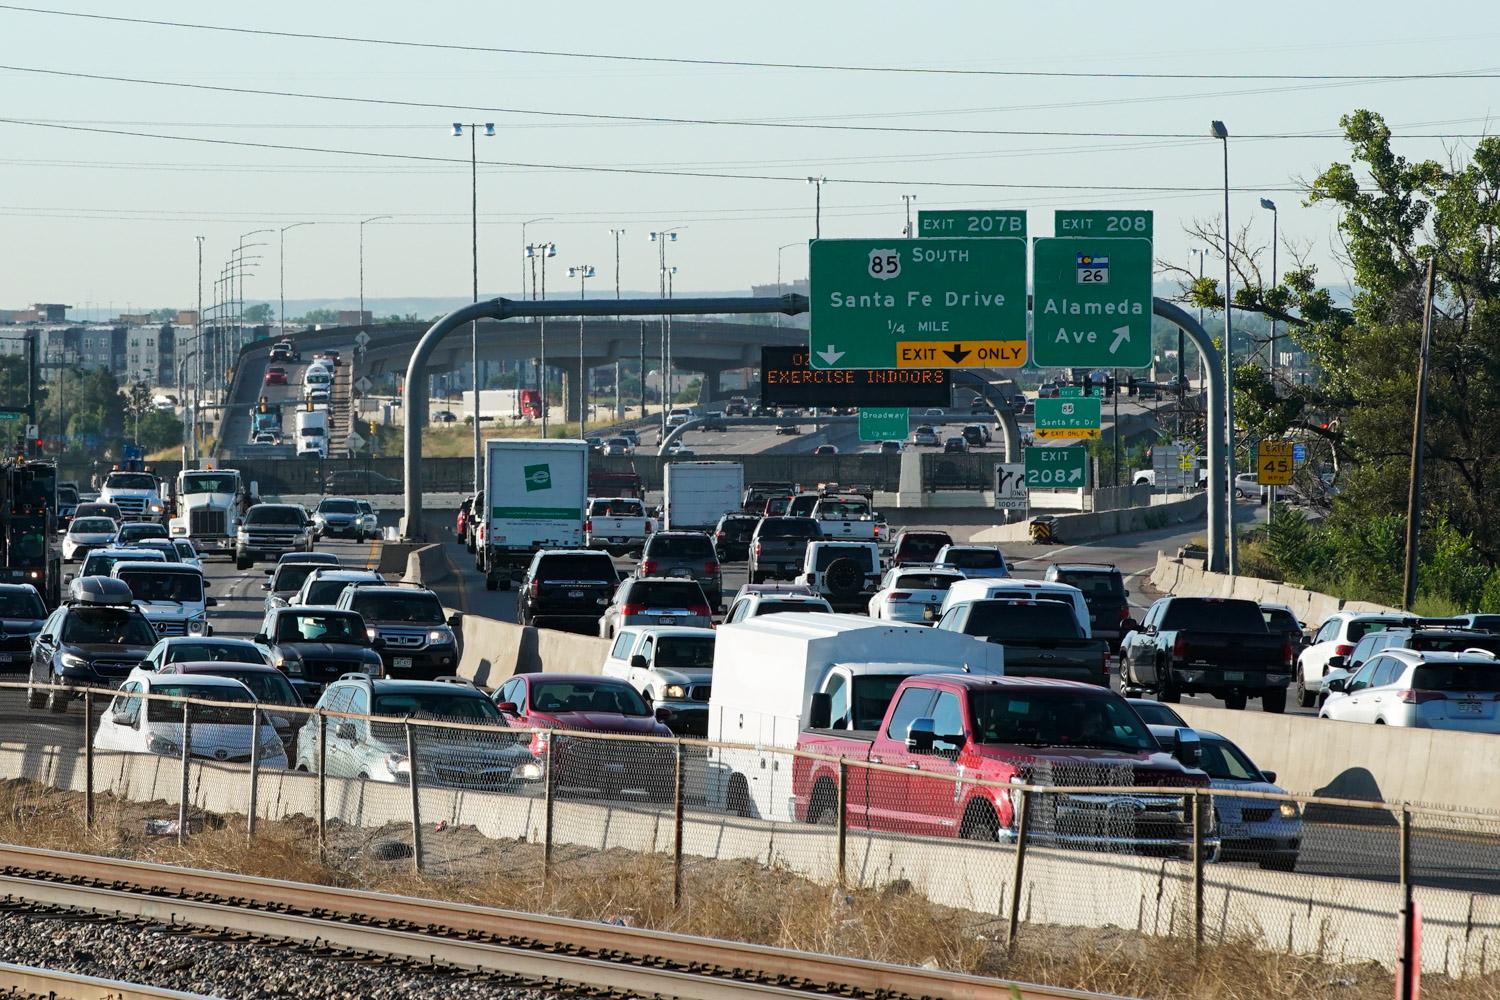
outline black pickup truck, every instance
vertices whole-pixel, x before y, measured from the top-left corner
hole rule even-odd
[[[1229,709],[1244,709],[1249,697],[1259,697],[1266,712],[1283,713],[1297,649],[1285,635],[1268,631],[1258,604],[1250,600],[1195,597],[1167,597],[1155,601],[1140,624],[1127,620],[1119,651],[1122,685],[1128,690],[1150,690],[1163,702],[1178,702],[1182,694],[1206,693],[1221,698]]]
[[[950,608],[936,625],[938,629],[961,632],[1003,646],[1005,676],[1044,678],[1082,682],[1109,687],[1109,644],[1103,639],[1085,638],[1071,604],[1023,599],[997,598],[961,602]]]

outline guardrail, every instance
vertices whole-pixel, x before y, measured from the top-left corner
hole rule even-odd
[[[372,856],[395,860],[439,881],[477,878],[520,843],[537,852],[502,863],[541,871],[538,906],[576,886],[662,866],[631,893],[658,893],[674,907],[742,882],[773,898],[799,899],[800,886],[818,883],[916,895],[964,914],[1001,914],[1009,941],[1029,928],[1114,927],[1142,938],[1220,942],[1330,962],[1393,962],[1401,901],[1410,892],[1424,910],[1423,968],[1456,976],[1484,973],[1500,941],[1500,873],[1492,863],[1500,838],[1500,817],[1349,800],[1129,783],[1132,770],[1116,765],[1037,767],[1030,785],[985,783],[947,765],[960,762],[939,753],[921,771],[771,747],[601,733],[519,729],[439,720],[152,696],[133,706],[170,754],[111,749],[111,711],[132,706],[111,690],[84,693],[84,712],[12,725],[0,747],[0,786],[10,817],[49,816],[47,824],[13,820],[0,838],[53,845],[65,830],[126,851],[156,833],[189,840],[197,829],[237,824],[251,838],[312,817],[317,835],[285,833],[352,880]],[[255,753],[225,743],[237,728]],[[291,768],[280,767],[279,749],[289,743]],[[259,741],[249,740],[253,717],[263,724]],[[281,732],[273,743],[264,719]]]

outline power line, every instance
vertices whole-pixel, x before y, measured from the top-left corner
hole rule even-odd
[[[1211,144],[1213,138],[1197,133],[995,129],[841,124],[798,120],[689,118],[654,115],[628,115],[593,112],[570,112],[508,107],[495,107],[228,86],[2,64],[0,70],[18,73],[216,93],[416,109],[564,119],[593,127],[605,123],[616,125],[683,125],[887,134],[1054,137],[1114,139],[1182,140]],[[1304,89],[1300,88],[1273,88],[1208,95],[1184,94],[1137,98],[1106,99],[1001,108],[965,109],[955,113],[1005,112],[1188,99],[1204,96],[1230,96]],[[1257,139],[1313,139],[1342,138],[1338,133],[1251,133],[1235,137],[1237,141]],[[1450,135],[1410,136],[1432,138],[1483,138],[1483,135]],[[536,127],[532,122],[508,127]]]
[[[403,161],[452,164],[465,162],[456,158],[258,142],[43,123],[0,117],[0,124],[80,133],[110,135],[230,147],[302,152]],[[1156,193],[1218,192],[1223,186],[1151,185],[1079,185],[826,177],[827,182],[848,185],[889,186],[902,185],[935,188],[1019,190],[1101,191]],[[806,184],[806,176],[639,168],[601,165],[545,163],[490,160],[489,164],[535,170],[759,181]],[[1299,193],[1304,189],[1282,184],[1230,188],[1240,193]]]
[[[782,62],[700,58],[486,46],[253,28],[158,19],[137,18],[5,4],[0,4],[0,10],[91,20],[264,37],[376,45],[418,49],[634,63],[736,68],[972,77],[1143,80],[1339,81],[1362,82],[1442,80],[1500,79],[1500,72],[1486,70],[1382,74],[1192,73],[1017,70]]]

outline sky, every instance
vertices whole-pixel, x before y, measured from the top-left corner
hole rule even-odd
[[[470,139],[451,136],[451,122],[496,122],[496,137],[477,137],[480,293],[516,295],[527,278],[521,224],[527,241],[557,244],[547,272],[549,296],[578,290],[566,267],[594,265],[588,295],[614,294],[617,240],[623,288],[655,293],[659,251],[648,232],[679,228],[667,251],[676,293],[747,292],[750,284],[805,276],[817,176],[821,176],[823,237],[900,236],[908,208],[1028,209],[1030,235],[1051,235],[1054,208],[1154,209],[1156,258],[1188,265],[1193,242],[1183,228],[1222,214],[1223,150],[1208,128],[1218,118],[1230,128],[1231,218],[1269,245],[1272,220],[1259,198],[1278,203],[1281,233],[1340,284],[1336,216],[1325,206],[1305,206],[1300,185],[1348,152],[1336,135],[1339,116],[1359,107],[1382,112],[1408,158],[1460,158],[1489,127],[1500,80],[1145,79],[1100,74],[1365,74],[1500,72],[1494,0],[1425,3],[1420,21],[1396,2],[1262,2],[1231,15],[1150,2],[785,3],[512,3],[264,0],[256,5],[34,1],[40,9],[290,33],[354,36],[480,49],[424,48],[78,18],[0,7],[0,119],[0,309],[60,301],[101,314],[196,303],[198,235],[203,236],[204,297],[244,233],[277,230],[248,237],[246,298],[275,300],[283,272],[287,300],[358,296],[360,219],[392,216],[364,226],[366,300],[472,294]],[[860,66],[866,70],[692,64],[658,59]],[[356,98],[329,100],[170,87],[161,83]],[[497,52],[496,48],[633,57],[611,59]],[[1022,133],[1163,133],[1174,138]],[[1069,77],[995,75],[995,71],[1087,74]]]

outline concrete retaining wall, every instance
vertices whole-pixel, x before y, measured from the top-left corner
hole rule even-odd
[[[1342,962],[1374,961],[1390,968],[1396,952],[1398,890],[1395,884],[1314,876],[1277,874],[1227,865],[1210,865],[1205,872],[1205,939],[1212,941],[1257,936],[1265,947]],[[1064,926],[1117,927],[1155,935],[1190,933],[1191,867],[1183,862],[1035,848],[1028,850],[1020,909],[1023,922]],[[847,847],[848,876],[858,885],[877,888],[899,882],[939,904],[986,913],[1004,913],[1011,890],[1013,848],[945,838],[900,837],[850,830]],[[828,884],[837,878],[836,832],[833,828],[742,818],[691,808],[684,813],[683,852],[693,858],[756,861]],[[1423,971],[1456,975],[1483,973],[1500,940],[1500,897],[1419,888],[1424,921]],[[426,857],[434,864],[445,860],[443,834],[432,830],[439,819],[456,828],[470,826],[491,839],[540,841],[545,832],[542,803],[534,787],[517,794],[425,788],[419,797]],[[610,805],[561,797],[554,802],[553,843],[590,849],[659,853],[672,850],[673,818],[669,807]],[[96,787],[135,801],[158,801],[175,806],[179,796],[180,766],[173,757],[100,753],[96,762]],[[400,829],[411,821],[407,789],[373,782],[331,778],[327,780],[328,817],[359,827]],[[6,743],[0,745],[0,778],[23,777],[78,792],[84,787],[82,750]],[[244,766],[195,762],[188,792],[194,807],[222,814],[243,814],[248,797],[248,771]],[[261,771],[257,814],[269,820],[317,814],[317,778],[303,773]]]
[[[1314,628],[1338,610],[1399,613],[1399,609],[1366,602],[1344,602],[1333,596],[1255,577],[1235,576],[1205,571],[1197,561],[1178,560],[1160,552],[1151,577],[1152,585],[1162,593],[1189,596],[1208,596],[1242,598],[1264,603],[1282,604],[1292,609],[1304,624]]]
[[[458,673],[483,687],[494,688],[516,673],[532,673],[539,672],[599,674],[611,644],[608,640],[499,621],[466,613],[463,620],[462,639],[463,644]]]
[[[1206,510],[1206,496],[1200,493],[1182,500],[1155,505],[1092,513],[1068,514],[1057,516],[1053,538],[1060,544],[1074,544],[1119,534],[1138,532],[1177,524],[1195,522],[1204,518]],[[1026,541],[1030,538],[1029,524],[1024,522],[1002,525],[976,533],[970,540],[979,543],[996,543]]]

